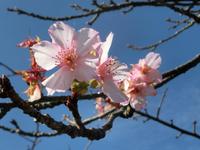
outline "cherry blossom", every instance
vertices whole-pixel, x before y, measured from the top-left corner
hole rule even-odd
[[[96,98],[96,103],[95,107],[99,115],[100,114],[104,113],[104,107],[102,98]]]
[[[106,99],[99,97],[97,98],[96,99],[96,103],[95,107],[97,111],[98,114],[101,114],[106,112],[110,110],[115,107],[116,108],[120,106],[116,104],[118,103],[114,103],[108,99],[104,100]]]
[[[31,67],[30,69],[22,71],[16,71],[18,75],[21,75],[23,80],[28,84],[28,87],[26,91],[25,92],[29,98],[28,97],[28,101],[34,101],[40,99],[42,94],[41,91],[41,87],[40,82],[44,80],[44,74],[45,70],[38,66],[38,64],[36,63],[32,49],[29,47],[31,47],[36,44],[40,42],[39,36],[35,38],[30,38],[23,41],[18,44],[17,46],[23,48],[29,48],[30,57]]]
[[[140,80],[150,84],[153,83],[158,83],[162,80],[162,76],[161,75],[157,69],[158,69],[161,63],[161,58],[159,54],[153,52],[149,52],[145,58],[146,59],[140,59],[138,64],[133,65],[132,68],[131,72],[132,76],[135,80]]]
[[[49,29],[49,34],[53,42],[46,41],[42,41],[38,44],[37,44],[32,47],[36,61],[38,65],[46,70],[50,70],[57,66],[60,68],[49,77],[41,83],[47,88],[48,95],[52,95],[55,92],[65,92],[70,86],[73,80],[76,79],[80,81],[87,81],[94,78],[96,75],[95,71],[96,69],[96,64],[98,60],[98,57],[96,52],[98,48],[98,43],[100,42],[99,33],[93,29],[89,28],[83,28],[76,32],[75,29],[68,25],[61,22],[55,22]]]
[[[158,70],[157,70],[161,63],[161,59],[160,55],[156,53],[150,52],[144,59],[140,59],[138,64],[132,65],[132,69],[131,69],[127,79],[123,82],[124,84],[124,91],[127,96],[128,96],[129,100],[125,102],[122,103],[122,105],[127,105],[130,101],[131,106],[134,108],[139,110],[145,107],[146,103],[146,97],[149,96],[154,96],[156,95],[156,91],[153,86],[153,84],[161,82],[162,78],[162,77]]]
[[[40,41],[39,37],[34,38],[36,39],[30,38],[23,41],[16,45],[19,47],[25,48],[29,48],[33,46],[33,45],[38,43]]]
[[[120,90],[117,84],[121,81],[126,78],[127,72],[127,65],[123,64],[116,60],[111,57],[108,57],[108,53],[112,42],[113,37],[113,33],[110,33],[107,38],[106,40],[101,46],[99,53],[100,53],[100,57],[99,64],[97,68],[97,74],[99,79],[102,84],[102,90],[109,98],[115,102],[119,103],[124,101],[128,99],[127,98],[124,93]]]

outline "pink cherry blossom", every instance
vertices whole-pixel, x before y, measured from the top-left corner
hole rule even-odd
[[[52,95],[55,92],[65,92],[70,86],[73,80],[76,79],[80,81],[87,81],[94,78],[96,74],[95,72],[96,68],[96,63],[98,60],[96,54],[95,56],[98,46],[99,41],[100,43],[99,33],[93,29],[89,28],[83,28],[76,32],[75,29],[68,25],[61,22],[55,22],[49,29],[49,34],[52,40],[52,42],[45,41],[41,41],[41,42],[31,47],[34,53],[35,58],[38,65],[46,70],[50,70],[57,66],[60,68],[49,77],[41,83],[47,88],[48,95]]]
[[[99,64],[97,68],[97,74],[99,79],[102,84],[102,91],[111,99],[115,102],[117,102],[119,103],[124,101],[128,99],[127,98],[124,93],[120,90],[117,84],[121,81],[125,79],[127,74],[127,65],[123,64],[120,64],[119,61],[116,60],[110,57],[108,57],[108,53],[112,42],[113,36],[113,35],[114,34],[110,33],[107,38],[105,42],[101,45],[100,53],[100,57]]]
[[[96,98],[96,103],[95,107],[99,115],[100,114],[104,113],[104,106],[102,98]]]
[[[128,96],[129,98],[130,96],[130,100],[133,101],[133,100],[138,98],[139,97],[141,99],[145,99],[146,96],[155,96],[156,94],[156,90],[151,86],[144,82],[138,82],[134,80],[130,80],[128,81],[124,81],[129,83],[126,83],[126,87],[125,85],[124,88]]]
[[[157,70],[159,67],[161,63],[161,58],[159,54],[152,52],[151,52],[144,58],[146,59],[140,59],[138,64],[133,65],[132,68],[131,72],[132,76],[135,80],[140,80],[149,83],[149,84],[154,83],[158,83],[162,80],[162,76],[161,75]]]
[[[146,59],[140,59],[138,64],[133,65],[127,78],[123,83],[124,83],[124,91],[125,93],[129,99],[129,100],[121,104],[123,105],[127,105],[130,101],[131,106],[134,108],[139,110],[145,107],[146,103],[146,97],[149,96],[154,96],[156,95],[156,91],[153,86],[153,84],[161,82],[162,78],[162,77],[158,70],[157,70],[161,63],[161,58],[159,54],[151,52],[144,58]]]
[[[112,102],[108,99],[104,100],[106,99],[99,97],[97,98],[96,99],[96,103],[95,107],[98,114],[101,114],[106,112],[110,110],[111,110],[114,106],[115,108],[119,106],[120,105],[115,105],[117,104]]]
[[[35,43],[36,45],[40,40],[37,36],[35,39],[31,38],[27,39],[23,41],[16,45],[19,47],[26,48],[32,47]]]

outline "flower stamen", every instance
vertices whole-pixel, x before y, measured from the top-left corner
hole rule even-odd
[[[76,60],[77,61],[78,56],[75,49],[68,49],[66,50],[61,50],[56,57],[58,61],[57,63],[62,67],[63,66],[67,66],[71,71],[75,71],[74,70],[77,64]]]

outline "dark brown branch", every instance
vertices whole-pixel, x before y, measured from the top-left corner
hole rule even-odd
[[[81,131],[75,127],[74,127],[70,125],[67,126],[60,122],[55,121],[54,119],[47,115],[43,115],[39,112],[33,108],[27,103],[25,102],[19,97],[10,84],[8,79],[5,76],[3,79],[6,86],[4,88],[10,98],[17,106],[19,108],[26,114],[34,118],[39,122],[45,124],[52,129],[57,131],[59,133],[67,134],[72,137],[83,136],[81,137],[86,137],[91,140],[97,140],[103,138],[105,135],[106,131],[111,129],[114,121],[115,119],[116,118],[120,116],[124,118],[128,118],[132,116],[134,112],[138,114],[148,118],[161,124],[181,132],[183,134],[189,135],[196,138],[200,139],[200,135],[197,134],[183,129],[179,127],[174,125],[173,123],[169,123],[160,119],[157,117],[152,116],[147,113],[141,112],[142,111],[137,111],[133,109],[129,109],[131,115],[125,115],[124,112],[126,108],[116,109],[110,116],[107,122],[102,128],[96,129],[84,129],[84,132]]]
[[[112,108],[112,109],[104,113],[94,116],[91,117],[84,120],[83,119],[83,124],[86,125],[99,119],[105,118],[107,116],[113,113],[116,109],[117,108]]]
[[[20,128],[9,128],[5,126],[1,125],[0,124],[0,129],[6,131],[10,133],[14,133],[19,135],[31,137],[53,137],[59,135],[61,134],[57,132],[48,133],[46,132],[29,132],[25,131]]]
[[[77,96],[74,95],[74,96],[71,97],[73,98],[69,97],[68,98],[66,104],[71,112],[72,112],[72,114],[74,118],[74,120],[78,128],[83,132],[84,132],[85,128],[85,127],[81,120],[81,117],[78,110],[78,100]]]
[[[98,140],[105,137],[107,129],[100,129],[102,128],[97,129],[91,128],[93,129],[84,129],[84,132],[80,129],[75,126],[70,125],[66,125],[53,119],[53,118],[46,114],[42,114],[37,110],[29,105],[29,104],[19,97],[19,96],[15,91],[11,85],[9,79],[6,77],[4,76],[0,79],[5,83],[3,86],[4,89],[6,94],[13,102],[19,108],[26,114],[33,118],[35,118],[37,122],[40,122],[41,124],[45,124],[45,125],[53,130],[55,130],[59,133],[62,134],[66,134],[70,136],[71,138],[80,137],[86,137],[91,140]]]
[[[193,68],[200,63],[200,54],[199,54],[191,60],[180,66],[179,66],[172,70],[164,73],[163,73],[162,77],[163,75],[163,81],[160,83],[154,86],[157,88],[161,87],[162,86],[178,76],[184,73]]]
[[[167,7],[173,10],[174,11],[186,16],[192,19],[197,23],[200,23],[200,19],[198,15],[194,14],[187,10],[184,10],[184,8],[180,8],[176,7],[173,5],[168,5]],[[192,3],[190,6],[193,5]]]
[[[181,65],[178,67],[167,72],[163,73],[163,81],[155,86],[157,88],[161,87],[173,79],[182,74],[188,71],[193,68],[198,64],[200,63],[200,55],[197,55],[196,57],[182,65]],[[33,102],[27,102],[29,105],[37,109],[37,110],[49,108],[54,108],[52,107],[58,106],[65,103],[66,102],[66,98],[71,96],[53,96],[49,97],[45,96],[40,99],[40,100]],[[11,109],[17,106],[16,105],[15,103],[0,103],[0,110],[1,108],[0,116],[1,118]],[[98,97],[102,97],[105,98],[106,96],[102,93],[98,94],[94,94],[84,95],[78,97],[79,100],[92,99],[94,99]],[[2,94],[5,95],[5,93]]]
[[[147,117],[149,119],[159,123],[163,125],[173,129],[180,132],[182,134],[188,135],[195,138],[200,139],[200,135],[191,131],[190,131],[183,129],[182,128],[177,126],[170,122],[167,122],[158,118],[148,114],[149,113],[145,113],[140,111],[134,110],[134,112],[144,117]]]
[[[9,112],[11,108],[4,107],[6,108],[0,108],[0,119],[2,119],[7,113],[8,112]],[[13,107],[12,106],[12,108],[13,108]]]
[[[170,128],[180,132],[182,136],[182,134],[188,135],[195,138],[200,139],[200,134],[196,133],[196,131],[195,129],[195,133],[194,131],[189,131],[180,127],[177,126],[172,123],[174,122],[168,122],[161,119],[156,116],[154,116],[147,113],[149,112],[136,111],[138,110],[133,109],[128,106],[130,109],[130,113],[133,115],[130,115],[124,116],[124,110],[128,108],[122,108],[117,110],[115,107],[116,110],[111,114],[110,115],[110,116],[107,122],[103,127],[103,129],[104,129],[108,130],[112,128],[113,123],[115,119],[115,118],[119,117],[128,118],[132,117],[134,114],[135,113],[147,118],[149,120],[151,120],[157,122],[162,125],[166,126]],[[196,129],[196,127],[194,128]]]
[[[29,105],[37,109],[38,110],[49,108],[52,108],[60,105],[66,103],[66,99],[69,98],[71,98],[71,96],[43,96],[41,99],[33,102],[27,102]],[[11,109],[17,106],[13,103],[0,103],[0,116],[4,114]],[[102,93],[93,93],[95,94],[82,95],[77,98],[80,100],[85,100],[94,99],[98,97],[102,97],[105,98],[106,96]],[[1,98],[3,98],[2,96]]]
[[[3,76],[0,81],[1,81],[1,85],[4,93],[3,94],[4,97],[10,97],[11,99],[14,103],[9,103],[8,105],[18,107],[24,111],[24,113],[29,115],[37,119],[37,121],[45,124],[52,129],[57,131],[59,135],[60,134],[67,134],[71,136],[72,137],[80,136],[87,137],[90,139],[99,139],[104,137],[107,130],[111,129],[114,120],[119,116],[126,118],[131,116],[132,115],[128,115],[124,116],[124,110],[112,110],[112,113],[113,112],[108,121],[103,127],[104,128],[96,129],[85,129],[84,132],[80,132],[76,127],[72,126],[67,126],[63,124],[60,122],[55,121],[54,119],[47,115],[43,115],[34,108],[28,103],[22,100],[13,89],[9,83],[8,79],[7,78]],[[156,88],[157,88],[165,84],[167,79],[168,81],[196,66],[200,61],[200,55],[197,55],[195,58],[183,65],[163,74],[163,79],[164,77],[163,83],[160,84],[162,85],[157,85]],[[108,113],[101,116],[99,116],[95,118],[91,118],[92,122],[93,121],[101,117],[107,116],[110,113]],[[92,98],[93,96],[91,95],[87,96],[81,98]],[[187,134],[192,136],[190,132],[184,132],[182,133]],[[94,96],[105,96],[106,95],[98,94]],[[91,121],[89,120],[85,121],[82,122],[87,124],[87,123]],[[163,123],[163,121],[158,121],[159,123]],[[169,123],[165,123],[167,127]],[[174,125],[170,128],[174,128],[175,125]],[[40,101],[44,102],[44,99]],[[8,104],[0,104],[2,105],[6,105]],[[176,128],[180,129],[177,126]],[[34,102],[35,104],[38,102]],[[64,102],[64,100],[61,101]],[[156,121],[155,118],[154,121]]]
[[[95,0],[93,0],[93,6],[97,7],[93,9],[84,8],[79,5],[75,4],[76,7],[75,8],[83,11],[84,13],[78,15],[61,17],[56,17],[44,16],[39,14],[31,13],[22,9],[18,8],[8,8],[7,10],[11,12],[14,12],[21,15],[24,15],[40,19],[44,20],[59,21],[66,21],[74,19],[82,18],[95,15],[100,15],[107,12],[115,11],[119,10],[134,7],[132,8],[141,7],[145,7],[149,6],[154,7],[166,7],[171,9],[177,12],[190,17],[194,19],[198,24],[199,20],[199,17],[195,15],[191,12],[186,12],[183,10],[174,6],[184,7],[188,7],[192,5],[194,5],[193,1],[189,1],[186,3],[185,1],[181,0],[179,2],[173,1],[156,1],[158,0],[152,1],[125,1],[121,3],[113,3],[105,4],[107,3],[100,4]],[[195,6],[199,6],[200,5],[199,1],[198,3],[195,3]]]
[[[14,75],[18,73],[13,69],[5,64],[1,62],[0,61],[0,66],[2,66],[12,73]]]

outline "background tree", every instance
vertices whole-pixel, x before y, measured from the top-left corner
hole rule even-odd
[[[1,70],[2,74],[7,74],[8,78],[1,76],[1,98],[9,97],[1,100],[0,106],[1,110],[1,129],[8,132],[17,134],[30,142],[28,149],[42,149],[47,148],[70,149],[83,149],[87,139],[96,141],[89,147],[92,149],[104,148],[109,149],[140,149],[159,148],[166,149],[179,148],[196,149],[199,147],[198,120],[199,102],[198,98],[199,94],[199,81],[198,77],[199,71],[198,66],[196,67],[200,60],[198,48],[198,25],[200,21],[199,14],[199,1],[184,1],[178,0],[174,1],[168,0],[158,1],[94,1],[96,0],[84,2],[82,1],[62,1],[58,2],[54,1],[10,2],[2,2],[1,9],[2,22],[1,24],[1,34],[0,38],[2,42],[1,58],[2,66]],[[137,63],[138,59],[144,57],[151,49],[161,54],[163,61],[161,69],[163,80],[160,84],[154,86],[158,89],[158,94],[156,98],[148,98],[148,104],[146,109],[141,111],[137,111],[133,109],[121,108],[113,108],[104,114],[97,115],[95,111],[95,97],[106,97],[103,94],[89,93],[78,98],[78,108],[75,104],[66,106],[66,95],[57,95],[53,97],[44,97],[38,101],[26,103],[27,97],[22,93],[28,86],[21,80],[21,76],[13,75],[19,70],[27,69],[29,64],[28,57],[28,51],[19,50],[15,45],[23,39],[37,35],[44,39],[48,39],[47,30],[52,23],[51,21],[68,21],[72,25],[78,28],[85,26],[85,22],[98,30],[103,37],[112,30],[115,35],[111,50],[111,54],[117,56],[122,62],[129,63]],[[25,142],[20,138],[14,137],[3,132],[0,132],[3,149],[26,149],[26,145],[19,144]],[[130,119],[135,112],[140,115],[136,120]],[[5,12],[6,7],[8,11],[17,13],[26,16],[19,16],[11,13]],[[51,137],[57,136],[48,140],[42,137]],[[69,94],[68,101],[73,98]],[[37,145],[40,140],[42,140],[41,144]],[[175,137],[181,138],[175,141]],[[70,4],[72,8],[66,6]],[[88,150],[88,145],[84,148]],[[148,45],[143,47],[139,45]],[[85,137],[80,139],[76,137]],[[64,113],[65,117],[61,117]],[[177,130],[175,133],[173,129]],[[19,94],[22,98],[18,97]],[[12,138],[16,140],[10,140]]]

